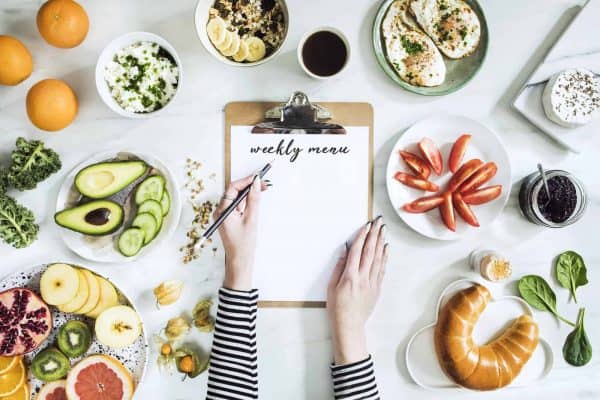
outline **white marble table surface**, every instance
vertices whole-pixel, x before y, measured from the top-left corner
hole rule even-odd
[[[101,265],[83,261],[65,247],[52,220],[58,187],[69,170],[92,153],[107,148],[136,146],[165,160],[182,177],[185,157],[203,160],[206,174],[217,172],[217,180],[204,195],[217,199],[223,176],[223,105],[232,100],[282,100],[294,90],[303,90],[316,100],[369,101],[375,108],[375,213],[382,213],[387,222],[392,250],[383,295],[369,325],[370,348],[375,358],[382,399],[482,398],[479,394],[456,391],[438,393],[421,390],[409,378],[402,358],[408,335],[433,319],[434,303],[440,290],[449,282],[467,274],[466,255],[481,244],[504,250],[514,262],[516,274],[531,273],[549,276],[554,256],[570,248],[584,255],[592,284],[580,290],[580,300],[589,305],[586,315],[588,333],[596,350],[600,351],[600,283],[598,237],[600,187],[597,163],[600,141],[595,137],[581,155],[572,155],[548,139],[509,107],[513,97],[572,15],[572,7],[581,3],[575,0],[481,0],[492,33],[488,57],[478,76],[464,89],[447,97],[427,98],[404,92],[385,76],[376,63],[370,43],[372,23],[379,2],[360,0],[289,0],[291,22],[289,38],[281,54],[272,63],[253,69],[238,69],[224,66],[209,56],[196,37],[193,19],[195,0],[81,0],[91,19],[90,34],[82,45],[69,51],[51,48],[38,37],[34,16],[42,0],[1,0],[0,5],[0,32],[18,36],[34,54],[35,68],[32,78],[16,88],[0,88],[0,156],[5,163],[17,136],[42,139],[61,154],[64,168],[33,191],[16,194],[17,199],[34,210],[42,227],[38,241],[26,250],[14,250],[0,243],[0,276],[42,262],[60,261],[86,264],[115,280],[138,303],[149,331],[155,331],[177,312],[191,308],[197,298],[214,293],[222,276],[223,254],[207,255],[191,265],[181,265],[179,252],[191,214],[186,207],[177,234],[144,259],[124,265]],[[482,121],[497,132],[508,147],[513,169],[513,187],[541,161],[546,167],[570,170],[585,182],[591,200],[585,217],[575,225],[559,230],[544,229],[526,222],[519,212],[514,191],[505,212],[492,226],[467,240],[444,243],[421,238],[399,220],[386,197],[384,169],[391,147],[401,131],[420,118],[441,112],[460,113]],[[101,102],[94,85],[94,64],[102,48],[115,36],[138,29],[161,34],[176,47],[183,62],[185,78],[177,101],[162,117],[149,120],[127,120],[116,115]],[[259,312],[258,326],[261,399],[330,399],[331,395],[328,367],[331,357],[331,342],[324,310],[272,309]],[[489,399],[600,399],[600,355],[584,368],[567,367],[559,353],[569,328],[559,327],[549,315],[539,313],[537,317],[557,356],[555,367],[546,381],[533,387],[486,394]],[[304,31],[322,25],[333,25],[347,33],[354,56],[343,78],[319,83],[305,76],[296,62],[295,47]],[[81,105],[77,121],[62,132],[50,134],[36,130],[26,119],[25,92],[34,82],[47,77],[63,78],[75,89]],[[178,376],[162,377],[152,363],[136,397],[140,399],[202,399],[206,386],[206,375],[181,383]],[[187,280],[186,295],[174,308],[153,309],[148,290],[160,281],[173,277]],[[567,304],[566,290],[557,290],[561,310],[573,316],[577,307]],[[199,338],[207,349],[210,339],[206,334]]]

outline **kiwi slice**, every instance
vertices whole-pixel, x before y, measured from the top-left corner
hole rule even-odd
[[[91,331],[87,324],[79,320],[71,320],[61,326],[58,332],[57,338],[58,348],[67,356],[71,358],[81,357],[89,348],[91,344]]]
[[[31,363],[31,371],[36,378],[46,382],[58,380],[66,376],[70,366],[70,362],[68,358],[56,348],[48,348],[38,353],[33,359]]]

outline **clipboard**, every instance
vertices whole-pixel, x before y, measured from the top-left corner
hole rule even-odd
[[[373,108],[369,103],[359,102],[334,102],[310,103],[307,96],[300,92],[296,92],[290,98],[288,102],[283,104],[271,102],[230,102],[225,107],[225,181],[226,187],[231,182],[232,140],[232,126],[254,126],[252,133],[261,135],[266,134],[288,135],[303,134],[326,134],[341,135],[345,134],[345,127],[368,127],[368,163],[367,167],[368,185],[367,216],[372,219],[373,191],[373,159],[374,155]],[[325,301],[282,301],[259,301],[259,307],[286,307],[319,308],[325,307]],[[292,114],[284,112],[286,106],[294,108]]]

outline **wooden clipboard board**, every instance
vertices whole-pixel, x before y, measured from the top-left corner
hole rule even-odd
[[[345,126],[365,126],[369,128],[369,169],[368,173],[369,179],[368,186],[369,190],[368,201],[368,216],[372,220],[373,192],[374,149],[373,110],[371,104],[363,102],[317,102],[317,104],[332,113],[332,122]],[[231,181],[231,126],[255,125],[265,120],[265,112],[281,104],[274,102],[230,102],[225,107],[225,185],[228,186]],[[259,307],[266,308],[288,307],[295,308],[324,308],[326,304],[320,301],[259,301]]]

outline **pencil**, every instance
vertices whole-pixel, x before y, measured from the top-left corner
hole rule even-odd
[[[201,247],[221,225],[225,220],[248,195],[254,182],[258,178],[262,179],[271,168],[273,164],[274,160],[268,163],[258,172],[254,176],[254,178],[250,184],[240,192],[236,198],[219,216],[213,223],[204,233],[194,247],[194,251],[198,251]]]

